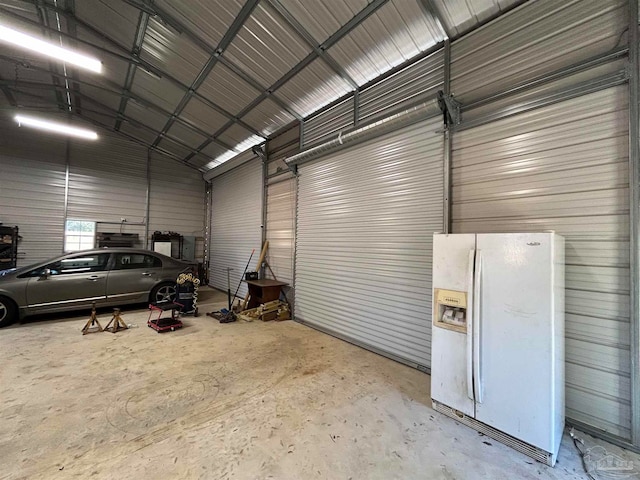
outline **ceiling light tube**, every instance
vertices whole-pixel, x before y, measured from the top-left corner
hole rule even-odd
[[[0,40],[17,46],[26,49],[51,57],[58,60],[84,68],[97,73],[102,73],[102,63],[96,59],[68,49],[57,46],[49,42],[25,34],[2,25],[0,25]]]
[[[22,115],[16,115],[15,118],[16,122],[21,126],[23,125],[43,130],[66,135],[78,137],[91,140],[95,140],[99,137],[96,132],[90,130],[69,126],[64,124]]]

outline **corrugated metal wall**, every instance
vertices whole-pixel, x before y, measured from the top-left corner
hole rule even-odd
[[[286,282],[292,285],[286,291],[289,302],[293,304],[294,300],[293,283],[294,279],[293,270],[293,262],[295,254],[295,224],[296,202],[296,179],[288,175],[274,183],[269,184],[267,188],[267,224],[266,238],[269,242],[267,260],[278,280]]]
[[[358,123],[368,123],[385,117],[396,111],[433,97],[436,91],[442,88],[444,76],[444,53],[442,48],[435,52],[362,89],[359,94],[357,112],[355,110],[355,101],[352,95],[333,106],[305,120],[303,130],[303,146],[306,148],[319,143],[326,139],[335,137],[340,131],[348,131],[354,127],[354,120],[357,115]]]
[[[407,363],[426,367],[430,366],[430,336],[432,233],[443,228],[443,136],[435,131],[442,128],[441,119],[417,124],[379,138],[300,166],[298,184],[296,275],[296,301],[295,314],[297,319]]]
[[[551,72],[608,51],[622,43],[627,24],[627,2],[623,0],[573,0],[560,2],[553,0],[538,0],[511,11],[492,22],[453,43],[451,49],[451,90],[462,103],[466,104],[540,75]]]
[[[263,186],[261,161],[257,158],[212,179],[212,206],[210,260],[210,286],[227,291],[227,268],[234,268],[230,275],[232,295],[234,293],[253,249],[255,253],[249,265],[249,271],[253,271],[259,257],[261,249],[262,232],[260,227],[262,223],[262,200]],[[244,296],[247,291],[245,283],[241,283],[239,295]]]
[[[137,233],[143,247],[146,217],[147,165],[147,149],[102,130],[98,142],[67,141],[64,137],[42,134],[16,125],[10,122],[0,122],[5,135],[0,138],[0,221],[7,225],[18,225],[23,238],[19,246],[19,267],[61,254],[63,250],[67,153],[69,160],[68,218],[96,221],[99,232],[116,232]],[[183,234],[200,236],[198,255],[202,259],[204,214],[204,182],[200,173],[159,155],[154,155],[150,163],[151,183],[150,211],[152,219],[148,230],[172,230]],[[127,218],[127,222],[121,225],[120,218]]]
[[[441,49],[434,53],[409,66],[389,77],[361,91],[359,101],[359,121],[366,122],[387,116],[391,111],[407,107],[414,103],[434,97],[437,90],[442,89],[444,75],[443,64],[443,50]]]
[[[43,260],[62,252],[64,224],[65,172],[66,141],[58,137],[49,135],[34,136],[32,133],[2,122],[2,129],[6,134],[0,135],[0,221],[6,226],[19,225],[22,240],[19,244],[19,252],[18,266],[23,266]]]
[[[300,148],[299,139],[300,127],[296,125],[267,142],[266,146],[268,162],[267,167],[267,175],[272,177],[267,181],[266,238],[269,242],[269,248],[267,254],[268,261],[278,279],[290,284],[284,290],[292,307],[295,301],[294,285],[295,229],[296,191],[296,178],[284,162],[285,158],[298,152]]]
[[[143,248],[145,244],[144,238],[146,217],[147,165],[147,148],[109,133],[102,133],[99,143],[75,141],[70,142],[69,161],[69,189],[67,219],[97,221],[97,231],[102,232],[138,234],[140,242],[136,246]],[[121,218],[127,219],[123,224]]]
[[[630,438],[629,266],[628,131],[628,99],[625,86],[605,90],[457,133],[453,137],[452,206],[453,232],[504,232],[553,230],[566,237],[566,381],[567,417],[626,439]]]
[[[354,123],[354,105],[353,98],[349,98],[309,119],[304,122],[303,145],[306,147],[317,143],[321,143],[322,139],[326,138],[340,131],[352,127]]]
[[[166,157],[152,153],[150,167],[150,197],[149,220],[149,236],[155,231],[172,231],[185,235],[196,237],[196,258],[202,261],[204,246],[205,194],[205,183],[200,173]]]

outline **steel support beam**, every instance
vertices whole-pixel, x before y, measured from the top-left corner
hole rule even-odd
[[[338,42],[390,0],[373,0],[349,21],[328,38],[326,41],[319,45],[318,49],[321,55]],[[319,54],[314,51],[309,54],[277,81],[263,92],[240,112],[237,116],[241,118],[267,98],[273,95],[276,90],[278,89],[317,58]],[[188,160],[207,146],[210,142],[206,141],[198,147],[196,151],[184,159]],[[223,127],[212,136],[217,137],[234,124],[228,121]]]
[[[64,80],[68,90],[70,90],[75,93],[79,91],[80,87],[79,83],[77,80],[79,76],[78,70],[73,67],[65,66],[64,72],[66,76]],[[75,20],[75,0],[65,0],[65,10],[71,13],[71,18],[67,18],[67,28],[68,32],[72,37],[77,38],[77,23]],[[82,103],[80,97],[76,98],[74,94],[74,104],[75,108],[80,109],[82,108]],[[72,84],[71,88],[69,88],[69,80],[66,78],[71,76]],[[67,69],[71,72],[70,75],[67,75]]]
[[[22,81],[17,83],[0,79],[0,89],[6,89],[9,93],[13,87],[18,88],[22,86],[26,88],[47,89],[59,88],[49,84],[45,84],[36,82]],[[126,97],[133,100],[151,110],[155,111],[160,114],[167,116],[171,115],[171,113],[152,103],[128,91]],[[227,149],[232,149],[229,145],[218,139],[211,138],[210,134],[185,119],[178,119],[179,123],[193,130],[206,138],[210,138],[214,142]],[[102,90],[119,96],[122,93],[88,82],[76,80],[78,83]],[[32,68],[55,75],[63,79],[70,79],[70,77],[65,77],[61,74],[56,74],[45,69],[37,67]],[[126,118],[124,114],[118,114],[113,120],[122,120]],[[74,93],[80,98],[84,97],[91,98],[90,96],[81,93],[78,91]],[[0,55],[0,59],[4,59],[3,56]],[[171,137],[167,137],[173,140],[177,140]]]
[[[443,138],[444,144],[444,153],[443,166],[444,172],[443,225],[443,233],[451,233],[452,218],[451,217],[451,181],[452,159],[452,126],[449,121],[449,116],[445,114],[444,117],[445,126]],[[444,81],[443,88],[445,96],[450,96],[450,76],[451,48],[450,41],[446,39],[444,47]]]
[[[628,38],[629,48],[629,195],[630,203],[629,207],[630,223],[630,331],[631,381],[631,441],[637,449],[640,445],[640,289],[640,224],[640,121],[639,117],[640,87],[639,75],[640,57],[638,25],[638,0],[628,0],[629,12]]]
[[[619,71],[577,84],[550,92],[542,96],[501,110],[484,116],[469,122],[463,122],[459,125],[455,127],[454,131],[460,131],[468,129],[532,110],[557,103],[601,90],[626,83],[628,80],[628,74],[627,69]]]
[[[211,45],[206,41],[202,39],[189,28],[181,23],[160,7],[156,5],[154,7],[157,11],[157,15],[174,28],[181,32],[202,49],[207,52],[215,52],[219,49]],[[264,86],[243,71],[234,63],[220,54],[216,60],[230,69],[237,75],[254,88],[259,91],[264,90]],[[280,98],[274,95],[271,99],[287,112],[295,118],[299,118],[298,114],[290,109]],[[248,129],[256,135],[262,135],[255,131],[251,128]],[[238,119],[238,123],[244,126]]]
[[[157,134],[157,132],[148,126],[124,114],[120,114],[115,110],[92,98],[84,94],[78,92],[75,94],[85,99],[88,103],[93,104],[102,110],[92,112],[114,119],[118,119],[126,121],[131,124],[148,131]],[[36,82],[23,82],[24,85],[28,84],[29,88],[41,89],[41,90],[64,89],[64,87],[45,84],[40,84]],[[134,138],[137,142],[154,149],[178,158],[178,157],[170,153],[159,147],[148,144],[141,140],[126,134],[125,135],[130,138]],[[41,100],[47,100],[42,98],[21,90],[15,86],[7,85],[10,90],[37,98]],[[185,148],[190,149],[192,148],[178,139],[171,138],[172,141]],[[101,123],[100,125],[110,131],[115,131],[112,127],[108,127]],[[180,158],[181,163],[190,164],[187,160]],[[210,160],[215,160],[205,154],[200,154]],[[86,113],[91,111],[85,108]],[[85,115],[81,118],[87,118]]]
[[[1,84],[0,87],[0,91],[2,91],[10,105],[13,107],[17,107],[17,102],[11,91],[5,84]],[[4,78],[0,77],[0,83],[2,83],[6,81]]]
[[[628,46],[623,46],[580,62],[550,73],[544,74],[534,78],[525,81],[499,93],[494,94],[464,105],[464,110],[468,110],[488,104],[512,95],[538,86],[556,80],[562,79],[572,75],[607,63],[626,56],[628,52]]]
[[[35,2],[35,7],[42,28],[41,29],[44,37],[48,32],[50,40],[52,35],[59,34],[59,29],[50,27],[47,10],[42,5],[40,2]],[[68,110],[71,111],[71,105],[64,101],[63,95],[61,91],[57,90],[54,92],[58,106],[62,109],[66,104]],[[57,73],[57,66],[53,61],[48,61],[49,69]],[[52,76],[53,85],[60,86],[59,80],[54,76]]]
[[[134,58],[139,59],[150,17],[148,13],[141,11],[139,15],[136,31],[132,47],[131,54]],[[128,97],[125,95],[131,91],[137,68],[134,64],[129,63],[118,111],[119,114],[124,114],[127,107]],[[116,120],[114,131],[119,131],[121,126],[121,119]]]
[[[38,27],[78,42],[95,50],[124,62],[136,65],[162,78],[166,79],[183,90],[189,90],[188,86],[184,84],[168,73],[141,59],[133,58],[127,48],[108,36],[69,13],[45,2],[44,7],[59,13],[64,16],[69,20],[73,19],[84,29],[93,35],[103,40],[121,53],[100,46],[85,40],[80,39],[64,32],[59,32],[55,29],[42,26],[40,23],[24,17],[7,8],[0,7],[0,13],[1,13],[30,25]],[[261,135],[258,131],[215,103],[199,94],[195,92],[193,95],[208,106],[227,118],[235,121],[255,135]],[[35,0],[18,0],[24,3],[33,4]]]
[[[330,54],[322,51],[313,37],[304,27],[286,8],[279,0],[267,0],[267,2],[306,43],[309,47],[313,49],[317,56],[322,58],[326,65],[330,68],[355,90],[358,90],[358,84],[339,64]]]
[[[259,0],[247,0],[215,49],[208,48],[207,51],[212,52],[208,60],[195,79],[156,139],[153,143],[154,147],[160,142],[174,122],[176,118],[180,115],[195,92],[199,88],[216,65],[220,57],[229,46],[241,28],[248,19],[259,2]]]

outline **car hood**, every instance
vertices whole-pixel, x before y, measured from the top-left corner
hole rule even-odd
[[[0,270],[0,277],[2,277],[13,274],[17,270],[16,268],[12,268],[10,269]]]

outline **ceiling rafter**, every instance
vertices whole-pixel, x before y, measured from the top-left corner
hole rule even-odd
[[[152,145],[157,145],[174,123],[176,118],[180,115],[192,97],[195,92],[202,84],[217,63],[220,57],[230,44],[251,14],[259,2],[259,0],[247,0],[215,49],[207,48],[206,51],[211,53],[210,57],[192,83],[189,89],[185,94],[169,119]],[[160,13],[161,17],[165,17],[165,13]],[[229,121],[236,123],[234,119]]]
[[[148,12],[140,11],[135,35],[131,52],[131,54],[134,58],[139,59],[142,46],[147,29],[150,16]],[[128,100],[127,93],[131,91],[137,68],[134,64],[129,63],[125,80],[125,83],[122,90],[123,95],[121,99],[118,111],[121,115],[125,112]],[[121,120],[117,119],[114,130],[119,131],[121,126]]]
[[[390,0],[371,0],[369,4],[336,31],[329,38],[319,45],[319,49],[313,51],[303,59],[288,72],[262,93],[241,111],[237,116],[241,118],[267,98],[271,96],[274,92],[317,58],[322,55],[330,48],[356,28],[370,16]],[[210,143],[208,139],[184,159],[188,160],[198,153]],[[231,122],[227,122],[212,136],[217,137],[233,125]]]
[[[48,37],[51,39],[52,34],[51,29],[56,33],[60,31],[51,27],[49,23],[48,12],[41,4],[37,3],[35,5],[35,9],[40,23],[43,28],[43,35],[49,33]],[[65,102],[62,92],[58,90],[54,91],[58,105],[62,108],[66,104],[69,111],[72,108],[70,103]],[[51,61],[47,61],[51,70],[57,73],[58,72],[57,65]],[[59,85],[59,81],[56,77],[52,76],[52,81],[55,85]]]
[[[106,79],[106,83],[112,87],[111,89],[101,85],[94,84],[90,82],[82,80],[73,80],[82,85],[100,90],[115,95],[126,95],[127,98],[133,100],[137,103],[164,116],[171,116],[170,112],[130,91],[124,94],[120,91],[120,84]],[[184,118],[178,118],[177,121],[181,124],[206,138],[210,138],[214,142],[226,149],[232,150],[232,147],[221,140],[213,138],[210,134],[196,125]],[[58,74],[45,68],[29,65],[28,68],[52,75],[55,75],[62,80],[71,79],[70,77],[66,77],[62,74]],[[24,66],[24,62],[4,55],[0,55],[0,60],[3,60]],[[12,82],[12,83],[19,86],[21,85],[28,86],[24,81]],[[2,79],[0,79],[0,87],[4,87]]]
[[[11,91],[6,85],[2,84],[1,86],[0,84],[0,89],[3,93],[9,103],[12,107],[16,107],[17,106],[17,102]],[[5,82],[6,80],[0,76],[0,82]]]
[[[316,53],[326,64],[330,68],[355,90],[359,87],[357,83],[339,64],[329,53],[320,51],[320,46],[309,32],[304,27],[286,8],[279,0],[265,0],[289,25]]]
[[[185,34],[195,44],[205,51],[210,52],[217,50],[206,41],[202,39],[189,28],[181,23],[167,12],[155,5],[158,16],[164,21],[177,30]],[[217,61],[223,64],[232,70],[237,75],[257,90],[262,91],[265,87],[249,75],[244,72],[234,63],[220,54]],[[297,119],[302,120],[301,116],[290,108],[283,100],[278,97],[274,96],[273,100],[290,115]],[[253,133],[262,136],[259,132],[251,132]]]
[[[93,111],[96,113],[117,119],[123,120],[131,124],[155,134],[159,133],[157,131],[145,124],[124,114],[121,114],[116,110],[102,103],[87,95],[78,92],[78,95],[85,99],[85,101],[98,107],[103,111]],[[39,83],[40,82],[22,82],[21,85],[26,88],[46,90],[57,90],[64,89],[64,86]],[[11,91],[22,94],[36,97],[43,100],[47,100],[46,98],[33,95],[32,93],[22,90],[17,86],[11,82],[5,82],[1,84],[6,87]],[[193,148],[178,139],[170,138],[171,141],[189,150],[193,150]],[[112,127],[107,127],[107,130],[119,133],[119,131],[115,131]],[[213,161],[214,159],[205,154],[200,154]],[[180,159],[186,162],[189,160]],[[148,144],[150,147],[154,145]],[[108,114],[104,115],[106,111]]]
[[[178,80],[174,76],[163,70],[142,59],[137,59],[132,57],[128,48],[93,27],[75,16],[73,17],[79,25],[93,35],[103,40],[122,53],[118,53],[85,40],[75,38],[69,34],[50,28],[48,30],[76,41],[112,57],[125,62],[132,63],[162,78],[165,78],[183,90],[188,91],[189,87]],[[239,118],[200,94],[196,92],[193,95],[208,106],[227,118],[236,122],[246,129],[257,135],[262,135],[258,131]],[[0,13],[4,14],[28,24],[43,28],[41,24],[37,22],[18,14],[11,10],[0,7]],[[46,3],[44,7],[59,13],[67,18],[71,15],[63,10],[50,4]],[[33,4],[39,0],[18,0],[24,3]]]
[[[65,5],[64,9],[72,15],[71,17],[66,17],[67,21],[67,28],[68,32],[74,39],[72,41],[74,45],[77,43],[77,25],[75,19],[75,0],[65,0]],[[79,74],[76,68],[68,66],[67,68],[70,72],[70,76],[72,80],[72,90],[74,93],[74,99],[75,107],[80,111],[82,107],[82,102],[80,98],[75,96],[75,92],[79,91],[80,87],[78,82]],[[69,81],[65,76],[65,82]]]

